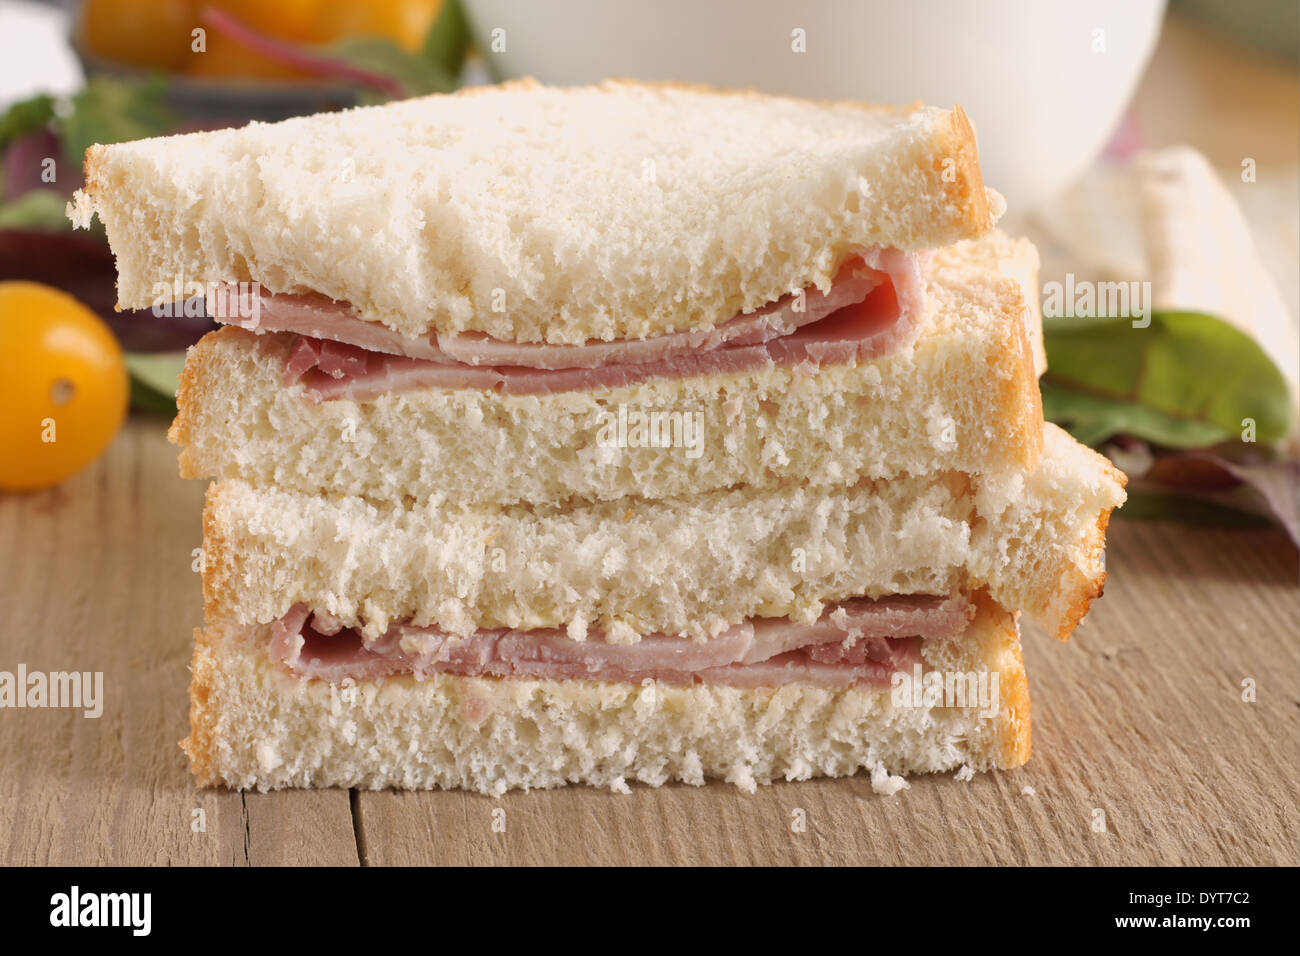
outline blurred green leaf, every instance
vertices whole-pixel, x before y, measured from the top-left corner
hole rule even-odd
[[[54,190],[42,188],[28,191],[14,200],[0,204],[0,229],[67,229],[70,224],[65,215],[67,196]]]
[[[1157,445],[1176,448],[1200,448],[1239,438],[1240,428],[1231,433],[1217,425],[1198,420],[1171,416],[1136,402],[1130,402],[1076,390],[1045,378],[1040,384],[1045,418],[1063,427],[1082,443],[1095,448],[1116,435],[1127,435],[1143,439]]]
[[[468,22],[459,0],[446,0],[425,38],[422,50],[423,56],[441,69],[444,74],[454,80],[460,76],[471,40]]]
[[[55,118],[55,126],[65,158],[80,168],[87,148],[95,143],[108,144],[128,141],[166,134],[176,126],[177,118],[165,104],[166,81],[160,76],[141,81],[125,81],[103,76],[93,76],[87,82],[85,88],[71,97],[69,114]]]
[[[389,40],[378,37],[353,37],[321,49],[323,55],[358,68],[389,78],[396,82],[407,96],[415,96],[438,92],[449,92],[455,88],[455,80],[442,70],[440,66],[420,55],[408,53]]]
[[[378,37],[353,37],[319,49],[322,55],[349,65],[393,80],[408,97],[451,91],[456,88],[470,41],[468,24],[458,0],[447,0],[430,29],[419,53],[408,53],[390,40]],[[382,93],[374,93],[373,98],[383,99]]]
[[[42,94],[14,103],[0,117],[0,149],[12,141],[28,134],[46,128],[54,116],[55,100],[50,95]]]
[[[1192,448],[1241,439],[1244,419],[1254,420],[1256,441],[1268,443],[1283,439],[1291,426],[1292,410],[1287,386],[1279,370],[1250,336],[1221,319],[1197,312],[1154,312],[1149,327],[1136,329],[1129,318],[1045,323],[1045,341],[1049,368],[1042,382],[1045,416],[1073,433],[1078,440],[1094,446],[1117,434],[1132,435],[1166,447]]]
[[[1274,523],[1264,515],[1236,508],[1222,503],[1188,495],[1155,491],[1130,491],[1119,515],[1126,520],[1174,521],[1186,524],[1214,527],[1255,528],[1271,527]]]
[[[171,417],[176,414],[175,396],[180,376],[186,357],[186,351],[153,353],[129,353],[124,357],[131,381],[131,407]]]

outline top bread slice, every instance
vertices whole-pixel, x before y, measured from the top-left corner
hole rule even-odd
[[[961,110],[899,109],[617,81],[581,88],[549,88],[525,81],[241,128],[90,147],[86,154],[86,185],[69,211],[80,226],[98,213],[117,261],[119,306],[143,309],[171,296],[172,283],[255,281],[274,293],[320,292],[407,336],[475,330],[506,341],[563,343],[645,337],[688,328],[707,328],[812,284],[827,289],[840,261],[851,249],[877,245],[915,251],[985,234],[1001,210],[1001,199],[982,185],[973,132]]]

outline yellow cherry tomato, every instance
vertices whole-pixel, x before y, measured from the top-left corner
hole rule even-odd
[[[320,21],[321,0],[206,0],[213,6],[228,12],[254,30],[272,37],[303,43],[317,43],[329,39],[328,34],[322,27]],[[362,0],[356,5],[367,6],[367,0]],[[211,40],[214,31],[209,30],[207,39]]]
[[[191,32],[197,25],[197,0],[86,0],[81,13],[81,31],[85,46],[93,53],[121,64],[145,68],[172,70],[180,68],[190,51]]]
[[[0,281],[0,414],[0,490],[28,490],[51,486],[74,474],[101,454],[118,431],[126,414],[129,396],[129,381],[121,347],[105,323],[75,298],[58,290],[31,281]]]
[[[405,50],[412,52],[418,50],[442,6],[444,0],[374,0],[364,3],[349,2],[349,0],[321,0],[319,15],[321,29],[328,40],[334,41],[357,36],[377,36],[390,39]]]
[[[276,79],[309,79],[312,74],[266,56],[214,31],[208,31],[204,51],[190,54],[185,69],[188,75],[198,77]]]

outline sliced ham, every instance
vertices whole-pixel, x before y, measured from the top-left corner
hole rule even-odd
[[[216,284],[208,290],[205,300],[207,313],[218,322],[235,325],[253,332],[289,332],[315,339],[335,341],[370,351],[406,356],[432,361],[449,361],[431,341],[409,338],[379,323],[361,319],[350,306],[316,293],[273,294],[261,289],[254,303],[249,292],[240,295],[235,284]]]
[[[323,366],[302,372],[298,362],[286,366],[285,384],[303,381],[312,399],[369,401],[388,393],[429,388],[488,388],[512,395],[536,395],[631,386],[655,378],[684,378],[706,375],[733,374],[776,365],[802,368],[812,373],[824,365],[847,364],[882,357],[911,342],[916,336],[915,318],[905,316],[898,303],[899,286],[887,284],[875,288],[862,302],[841,309],[786,336],[755,345],[728,345],[707,351],[685,353],[650,363],[550,370],[516,367],[452,365],[353,349],[366,362],[364,374],[337,377]]]
[[[296,381],[320,365],[321,349],[323,344],[322,340],[305,337],[299,337],[295,342],[286,362],[284,375],[286,381]]]
[[[644,339],[565,345],[503,342],[478,333],[433,336],[428,340],[406,338],[381,325],[360,319],[349,306],[318,295],[260,295],[255,319],[240,321],[234,286],[218,286],[208,298],[209,310],[217,319],[260,332],[294,333],[296,338],[284,371],[286,385],[302,381],[313,400],[349,399],[364,401],[397,391],[430,388],[480,388],[521,396],[629,386],[651,379],[743,372],[774,365],[796,366],[810,373],[825,365],[853,363],[883,356],[915,340],[923,310],[922,284],[915,257],[895,249],[869,249],[847,260],[826,294],[812,287],[798,297],[790,295],[751,314],[741,314],[709,330],[692,330]]]
[[[857,682],[888,683],[889,675],[918,663],[920,641],[953,635],[964,630],[974,610],[965,597],[905,596],[844,602],[811,624],[798,624],[785,619],[753,619],[703,642],[665,635],[649,635],[632,644],[612,644],[598,637],[576,642],[559,630],[482,630],[460,638],[435,628],[395,625],[370,644],[332,617],[312,614],[304,604],[296,606],[271,628],[271,657],[297,676],[331,682],[376,680],[399,674],[425,676],[436,673],[505,678],[576,679],[635,683],[648,679],[679,685],[706,683],[746,687],[775,686],[796,681],[826,686],[846,686]]]
[[[760,345],[818,321],[839,310],[863,302],[872,291],[889,280],[882,272],[854,260],[841,269],[828,294],[814,288],[805,291],[802,304],[792,294],[751,314],[741,314],[709,330],[690,330],[639,340],[591,341],[582,345],[543,345],[497,341],[477,332],[437,337],[438,345],[450,358],[468,365],[511,366],[547,370],[574,369],[596,369],[609,366],[659,364],[679,356],[711,351],[726,346]]]
[[[505,366],[549,370],[655,363],[682,354],[712,350],[725,345],[755,345],[786,336],[843,308],[861,303],[874,288],[886,283],[920,289],[915,264],[910,256],[893,249],[871,249],[844,262],[828,293],[812,287],[804,291],[802,300],[791,294],[750,314],[742,313],[711,329],[677,332],[640,340],[590,341],[581,345],[506,342],[476,332],[431,336],[427,339],[406,337],[376,322],[364,320],[348,305],[319,294],[274,294],[260,290],[254,309],[248,291],[241,294],[237,284],[214,284],[206,298],[207,310],[217,321],[260,332],[287,332],[356,346],[365,350],[443,363],[477,366]]]

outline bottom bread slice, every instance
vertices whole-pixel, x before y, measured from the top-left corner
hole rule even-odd
[[[191,734],[182,744],[199,784],[261,790],[289,787],[328,787],[421,789],[458,788],[489,794],[578,783],[623,790],[631,780],[657,786],[675,779],[697,785],[715,777],[752,791],[757,784],[870,771],[875,786],[891,789],[900,785],[890,775],[951,770],[1009,768],[1025,763],[1030,751],[1029,697],[1015,618],[982,596],[974,620],[961,636],[925,641],[921,653],[925,677],[894,678],[895,687],[858,685],[840,690],[795,683],[774,689],[460,677],[443,674],[338,684],[293,677],[270,660],[267,628],[242,628],[217,622],[196,633],[191,690]]]

